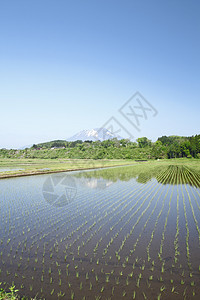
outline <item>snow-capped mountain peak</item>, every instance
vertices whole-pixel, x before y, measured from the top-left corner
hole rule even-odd
[[[69,138],[67,138],[67,141],[73,141],[80,140],[84,141],[88,140],[95,141],[99,140],[101,141],[109,139],[115,138],[115,135],[111,132],[108,130],[104,128],[94,128],[96,129],[87,130],[83,130],[79,132],[73,136]]]
[[[88,130],[86,131],[89,138],[90,135],[91,136],[98,138],[98,131],[94,129],[90,130]]]

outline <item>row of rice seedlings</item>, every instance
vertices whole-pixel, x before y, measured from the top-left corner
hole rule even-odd
[[[130,249],[129,253],[130,251],[129,257],[131,257],[134,253],[137,245],[140,240],[140,239],[142,235],[142,234],[147,226],[147,225],[149,221],[152,217],[157,207],[159,201],[164,191],[164,188],[162,187],[163,189],[160,194],[156,201],[156,202],[151,212],[151,213],[145,223],[137,239],[136,240],[136,241],[133,246],[133,249]],[[124,262],[125,264],[125,261]]]
[[[196,187],[197,184],[199,188],[200,186],[200,177],[199,175],[196,179],[196,174],[194,174],[190,171],[188,171],[187,174],[190,179],[191,182],[195,179],[196,184],[195,186]],[[195,196],[193,191],[194,189],[191,188],[191,185],[189,185],[190,190],[193,195],[195,199],[195,201],[199,210],[200,210],[200,206],[197,200],[196,196]],[[198,189],[195,188],[195,189],[195,191],[199,197],[200,200],[200,192],[199,194]],[[187,167],[186,170],[188,170]],[[192,176],[193,174],[193,178]]]
[[[162,214],[164,207],[166,198],[168,194],[170,188],[169,186],[162,201],[162,205],[158,215],[157,216],[154,226],[154,227],[151,233],[151,237],[146,249],[147,251],[147,258],[149,262],[151,260],[150,253],[150,249],[154,236],[158,223],[159,220]]]
[[[137,239],[136,240],[136,241],[133,246],[133,249],[130,249],[130,252],[129,257],[131,257],[134,253],[137,245],[142,235],[142,234],[146,227],[154,212],[161,197],[163,193],[163,192],[162,190],[158,198],[157,199],[157,200],[154,207],[151,212],[151,213],[145,223]],[[148,207],[149,206],[150,206],[153,200],[161,188],[163,188],[161,185],[153,196],[149,203],[149,204],[146,208],[147,211]],[[125,262],[124,263],[125,265]]]
[[[180,255],[179,248],[179,242],[178,244],[179,238],[179,195],[178,184],[177,187],[177,199],[176,208],[177,212],[176,227],[176,232],[174,242],[174,247],[175,251],[174,258],[174,263],[176,264],[178,261],[178,256]]]
[[[142,198],[146,195],[147,194],[143,201],[136,211],[134,213],[127,221],[127,224],[130,220],[130,218],[132,218],[136,213],[140,211],[140,210],[144,205],[147,200],[153,193],[153,196],[150,201],[147,207],[143,210],[135,223],[132,227],[130,231],[126,235],[122,241],[120,246],[118,250],[117,252],[116,250],[116,255],[119,256],[119,254],[123,248],[128,238],[133,234],[135,227],[139,222],[142,217],[148,209],[150,207],[151,203],[153,200],[155,195],[154,192],[157,188],[158,190],[158,186],[156,183],[156,185],[152,191],[148,194],[146,192]]]
[[[164,228],[162,233],[162,237],[160,245],[160,249],[158,255],[159,259],[162,261],[163,245],[164,245],[165,235],[166,230],[169,216],[171,208],[171,202],[173,194],[174,188],[174,187],[173,185],[169,201],[169,206],[167,214],[165,221]]]
[[[119,203],[119,205],[115,207],[109,212],[106,211],[104,215],[104,212],[102,212],[103,216],[107,218],[107,219],[106,223],[104,220],[103,225],[99,226],[98,232],[109,222],[110,222],[113,217],[114,217],[116,209],[120,208],[120,206],[121,206],[125,203],[123,202],[127,202],[128,200],[128,199],[122,202],[121,200],[121,198],[120,196],[119,201],[115,202],[115,205]],[[132,193],[132,191],[127,194],[128,195],[123,196],[123,197],[127,196],[126,197]],[[98,244],[102,241],[102,237],[101,237],[98,243]],[[100,218],[98,221],[98,223],[99,225],[99,221],[103,219],[104,218]],[[109,219],[108,221],[108,218],[110,214],[112,215]],[[97,248],[95,247],[94,251],[95,250],[96,253]],[[120,212],[121,211],[117,212],[120,213]]]
[[[152,233],[151,232],[151,237],[146,249],[147,249],[147,259],[149,262],[151,258],[150,255],[150,247],[152,243],[154,237],[155,231],[157,227],[158,222],[161,216],[163,211],[166,198],[169,192],[170,187],[169,186],[162,201],[162,205],[160,210],[157,216]],[[171,201],[173,193],[173,187],[172,190],[170,197],[169,203],[169,207],[165,222],[164,229],[162,233],[162,237],[160,249],[162,252],[162,249],[164,242],[165,233],[167,225],[169,214],[170,213]],[[155,264],[153,260],[152,262],[152,266],[150,270],[154,272],[154,268]],[[165,262],[163,262],[162,265],[161,272],[164,273],[164,268]],[[163,285],[160,290],[161,293],[159,294],[161,295],[165,288]],[[168,172],[165,172],[164,176],[162,173],[162,177],[163,176],[169,177],[169,176]],[[149,280],[152,281],[153,279],[153,275],[150,275]],[[158,279],[162,282],[162,276]],[[150,284],[152,283],[148,283],[148,286],[152,285]],[[171,180],[172,182],[172,178],[173,178],[172,176]],[[164,177],[163,180],[165,180]]]
[[[108,213],[106,212],[104,216],[107,221],[104,221],[103,223],[103,227],[102,225],[100,226],[99,227],[98,231],[96,232],[99,232],[107,223],[111,221],[111,219],[115,216],[112,216],[108,219],[110,213],[111,214],[116,216],[117,215],[121,212],[120,211],[117,213],[115,213],[115,210],[119,208],[120,208],[121,204],[122,206],[124,202],[120,204],[116,207],[110,212]],[[96,244],[95,248],[94,249],[94,253],[96,254],[98,248],[100,243],[101,243],[103,239],[102,235]],[[110,231],[114,230],[113,229],[113,225],[111,228],[110,226]],[[85,244],[89,241],[87,240]]]
[[[7,240],[10,239],[11,241],[13,234],[13,229],[14,231],[16,230],[16,226],[13,223],[14,216],[13,207],[12,210],[8,201],[7,202],[7,209],[5,218],[5,220],[3,215],[3,218],[1,220],[1,224],[4,224],[4,229],[2,226],[1,243],[2,244],[3,244],[6,238]],[[11,218],[12,215],[12,220]]]
[[[191,194],[192,194],[195,200],[195,202],[200,212],[200,206],[197,200],[197,198],[193,191],[194,190],[190,187],[192,186],[189,186]]]
[[[13,255],[14,260],[15,259],[19,249],[22,248],[21,249],[20,260],[22,260],[22,256],[24,251],[23,247],[21,248],[21,242],[19,242],[16,250]],[[15,237],[14,239],[13,237],[12,244],[10,247],[9,252],[8,254],[8,249],[6,249],[7,255],[10,256],[11,256],[12,250],[14,247],[14,241]],[[26,251],[26,244],[27,238],[26,236],[24,244],[24,245]],[[11,241],[11,238],[9,238],[7,242],[7,244],[8,246]]]
[[[109,214],[106,212],[107,221],[103,223],[103,225],[99,226],[98,232],[104,227],[109,223],[111,222],[113,218],[115,218],[121,214],[122,214],[123,210],[124,212],[125,210],[127,215],[128,213],[132,207],[128,210],[128,206],[132,204],[132,199],[130,200],[131,197],[134,197],[132,196],[138,192],[136,190],[133,194],[132,190],[128,195],[124,196],[123,194],[123,200],[125,197],[125,200],[119,202],[119,203]],[[120,221],[123,217],[123,215],[116,223],[112,225],[106,233],[105,236],[107,236],[112,232],[115,227]],[[118,211],[116,210],[119,209]],[[108,216],[111,215],[110,217]]]
[[[143,198],[143,196],[141,196],[137,201],[138,196],[146,190],[147,190],[145,194],[149,192],[149,191],[152,187],[152,183],[150,186],[146,187],[146,189],[145,190],[142,186],[140,193],[135,197],[134,198],[135,204],[131,206],[129,210],[126,210],[126,211],[118,220],[112,227],[110,227],[111,230],[110,229],[107,233],[106,231],[106,237],[110,232],[111,231],[113,231],[118,224],[122,222],[125,217],[134,210],[134,209],[140,202]],[[117,231],[115,231],[115,232],[111,237],[108,243],[104,249],[102,256],[103,255],[104,257],[107,253],[109,248],[117,237],[119,236],[119,234],[124,228],[131,220],[135,215],[138,211],[138,209],[130,215],[128,220],[120,227],[121,228]],[[135,196],[136,193],[135,193],[131,196]],[[119,256],[116,257],[119,259]],[[132,204],[132,199],[131,202]]]
[[[200,244],[200,230],[198,224],[198,222],[195,215],[194,210],[192,203],[191,198],[186,185],[184,184],[186,192],[187,192],[187,197],[188,195],[189,202],[191,209],[193,217],[195,223],[199,238],[199,246]],[[184,174],[185,177],[189,175],[188,173],[190,172],[186,171]],[[192,273],[190,273],[190,277],[192,277]],[[192,284],[194,284],[194,281],[192,281]]]
[[[180,176],[181,188],[182,196],[184,211],[185,222],[186,232],[186,246],[187,258],[189,269],[191,270],[192,268],[190,260],[190,255],[189,240],[189,229],[187,215],[186,210],[185,197],[183,191],[182,183],[182,179]]]
[[[159,183],[166,184],[170,181],[171,183],[171,176],[170,167],[168,167],[168,168],[164,170],[164,171],[157,174],[156,178]]]
[[[77,205],[77,203],[75,204],[72,203],[70,206],[71,209],[69,210],[73,209],[76,213],[72,215],[71,215],[67,210],[65,214],[63,214],[63,218],[60,217],[60,211],[57,212],[57,214],[59,217],[60,218],[56,218],[56,214],[52,219],[52,220],[57,219],[56,224],[54,223],[56,222],[51,222],[51,224],[49,226],[50,231],[52,227],[59,224],[60,223],[64,220],[66,224],[69,223],[69,224],[73,222],[72,221],[77,219],[79,218],[79,214],[77,213],[77,209],[75,208]],[[87,211],[88,205],[89,204],[88,201],[90,199],[92,204],[92,200],[89,198],[84,198],[84,201],[82,201],[83,206],[85,206],[85,211]],[[65,217],[67,216],[68,218]]]
[[[145,191],[144,187],[142,186],[141,188],[141,186],[139,187],[133,191],[130,192],[128,196],[129,196],[126,200],[120,203],[123,207],[117,214],[113,214],[109,219],[109,222],[114,218],[120,213],[125,210],[126,213],[120,217],[120,218],[116,223],[112,225],[111,230],[112,232],[116,225],[117,225],[122,221],[124,217],[134,209],[137,204],[138,204],[139,200],[135,202],[134,206],[132,202],[133,196],[134,198],[134,202],[138,197],[139,195]],[[105,235],[107,236],[110,232],[110,230],[108,230]],[[128,205],[131,205],[130,209],[128,209]],[[138,195],[135,197],[136,193]],[[147,185],[146,189],[148,187]],[[125,198],[125,196],[122,197]],[[140,192],[139,194],[137,193]],[[126,203],[128,204],[125,204]]]
[[[199,204],[197,200],[197,198],[192,189],[190,185],[189,187],[191,192],[194,197],[196,203],[199,210],[200,210],[200,208]],[[200,273],[200,264],[199,266],[197,265],[196,267]],[[194,289],[193,291],[193,297],[195,294]],[[194,283],[192,280],[191,284],[193,285]],[[200,198],[200,194],[198,194],[199,196]],[[190,272],[190,276],[191,278],[191,274]],[[196,191],[198,192],[197,189]]]
[[[100,199],[102,200],[101,203],[99,203],[101,206],[100,205],[99,210],[101,210],[103,206],[102,207],[102,204],[104,201],[103,200],[105,199]],[[108,199],[110,200],[106,202],[105,206],[108,206],[109,202],[111,202],[112,199]],[[92,216],[91,219],[91,220],[94,219],[95,215],[92,215],[92,212],[91,215]],[[85,222],[86,225],[88,223],[88,219],[87,222]],[[70,235],[70,234],[69,233],[69,235]]]
[[[200,188],[200,175],[192,170],[191,171],[188,167],[184,166],[185,170],[186,170],[188,175],[188,180],[189,178],[188,182],[191,186],[195,186],[196,188]]]
[[[176,172],[173,167],[169,167],[167,170],[167,172],[165,174],[165,178],[162,179],[164,183],[169,181],[169,183],[173,185],[169,201],[169,206],[167,214],[165,221],[164,228],[162,233],[162,237],[160,245],[160,249],[158,255],[159,258],[162,262],[162,255],[164,242],[165,238],[165,234],[167,226],[169,216],[171,208],[171,202],[173,194],[174,189],[174,185],[176,182]],[[163,261],[162,268],[162,272],[164,267],[164,263]]]
[[[99,217],[99,219],[98,219],[83,232],[82,233],[79,237],[83,238],[83,236],[85,236],[87,232],[91,231],[91,230],[94,226],[98,224],[99,226],[100,221],[104,221],[103,224],[105,224],[104,218],[108,218],[109,215],[114,213],[116,209],[120,207],[121,201],[119,197],[119,200],[117,202],[113,203],[112,204],[108,206],[108,204],[106,201],[107,205],[106,207],[102,212],[102,206],[99,210],[98,214],[92,216],[92,218],[96,218]],[[70,248],[77,240],[75,241],[74,239],[73,243],[71,243]],[[79,244],[79,250],[83,245],[82,243],[80,246]],[[119,204],[116,208],[115,205],[118,204],[119,202]],[[98,249],[95,249],[95,253],[96,251]],[[112,201],[109,198],[110,202]],[[103,227],[102,225],[101,229]],[[84,245],[87,243],[87,240],[86,243]],[[112,198],[113,200],[113,197]],[[99,232],[99,229],[98,230]]]
[[[83,211],[83,207],[78,210],[79,209],[75,209],[75,211],[77,213],[74,213],[70,216],[72,217],[68,216],[68,214],[67,212],[63,218],[64,220],[65,221],[60,224],[60,225],[58,229],[61,227],[68,225],[66,224],[71,224],[71,228],[74,220],[75,221],[81,217],[88,209],[88,203],[87,201],[83,201],[86,203],[84,203],[85,207]],[[64,237],[63,240],[64,241],[68,238],[72,237],[72,235],[76,232],[74,231],[70,233],[66,236],[68,237]],[[52,226],[49,226],[50,232],[53,225],[53,224],[50,225]],[[68,218],[65,217],[67,216]],[[52,240],[54,239],[53,237]],[[81,209],[81,213],[80,211]]]
[[[27,230],[27,234],[30,234],[31,229],[30,228],[27,224],[26,228]],[[23,228],[23,235],[26,235],[25,230],[25,225]],[[25,218],[24,221],[25,222],[26,222]],[[16,235],[16,232],[15,233]]]
[[[72,230],[72,232],[68,233],[69,234],[60,240],[64,241],[65,241],[65,240],[72,237],[74,233],[88,223],[85,221],[84,221],[82,225],[83,226],[79,226],[78,229]],[[82,213],[77,213],[77,215],[73,217],[74,220],[79,218],[81,214]],[[68,221],[62,223],[65,223],[60,226],[63,227],[63,225],[68,223],[69,222],[69,218]],[[63,232],[64,234],[65,230],[63,230]],[[52,238],[52,242],[53,240],[55,238]],[[71,217],[70,222],[72,219]],[[84,218],[85,220],[85,217]],[[50,241],[51,243],[51,240]]]
[[[192,212],[193,217],[196,227],[199,237],[199,246],[200,244],[200,230],[198,224],[198,222],[195,215],[193,206],[191,200],[191,198],[186,185],[184,184],[186,192],[187,192],[187,197],[188,195],[189,202]],[[185,174],[184,174],[185,176],[187,175]]]

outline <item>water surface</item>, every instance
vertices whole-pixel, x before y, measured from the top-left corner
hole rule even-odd
[[[200,295],[199,283],[200,279],[199,267],[200,263],[200,200],[199,175],[184,167],[153,168],[130,166],[110,168],[103,170],[79,171],[0,180],[0,282],[4,282],[7,287],[14,281],[20,295],[35,296],[51,299],[58,299],[62,296],[66,299],[134,299],[145,299],[158,299],[184,299],[184,295],[189,299],[199,299]]]

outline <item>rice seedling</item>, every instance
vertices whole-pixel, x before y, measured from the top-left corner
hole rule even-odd
[[[147,297],[145,293],[143,291],[143,296],[145,300],[147,299]]]
[[[191,283],[191,286],[194,286],[195,284],[195,282],[193,280]]]
[[[141,287],[140,286],[140,278],[138,278],[136,284],[137,288]]]
[[[102,294],[104,290],[104,286],[102,286],[100,291]]]
[[[122,294],[123,297],[127,296],[126,295],[126,291],[124,290]]]

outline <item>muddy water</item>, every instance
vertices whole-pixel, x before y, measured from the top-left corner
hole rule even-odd
[[[161,171],[147,174],[143,170],[135,171],[134,167],[125,167],[108,170],[76,172],[9,179],[0,181],[0,280],[7,289],[14,281],[20,295],[49,299],[107,299],[162,299],[200,299],[200,253],[199,249],[200,241],[200,190],[197,186],[198,182],[198,177],[181,169],[181,180],[178,181],[174,168],[166,171],[168,180],[157,180]],[[175,177],[177,182],[172,182]],[[194,186],[191,181],[196,181]]]

